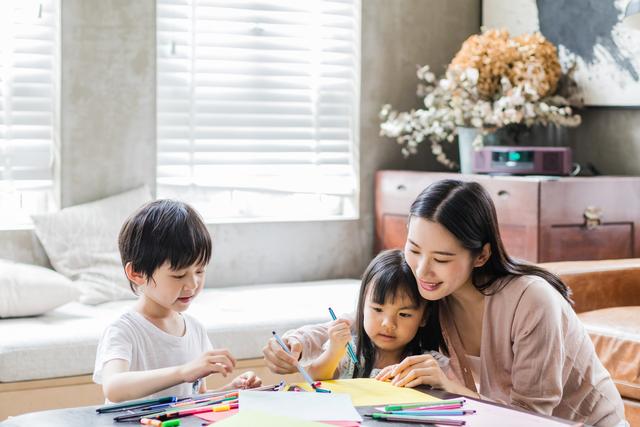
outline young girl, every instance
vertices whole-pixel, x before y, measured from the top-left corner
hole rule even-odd
[[[195,210],[183,203],[169,200],[159,200],[147,204],[141,208],[123,224],[119,237],[119,248],[124,270],[133,292],[140,295],[137,303],[132,311],[126,313],[106,328],[98,347],[93,378],[95,382],[103,385],[103,391],[108,401],[116,402],[150,396],[182,396],[206,391],[205,377],[213,373],[218,373],[226,377],[235,366],[235,360],[226,349],[213,349],[204,327],[195,319],[184,313],[203,288],[205,280],[205,271],[210,259],[212,246],[208,230]],[[260,386],[261,381],[253,372],[247,372],[234,379],[224,388],[248,388]]]
[[[432,354],[444,364],[449,360],[434,350],[438,347],[439,337],[422,331],[427,321],[426,301],[421,298],[414,278],[400,250],[388,250],[380,253],[368,266],[362,278],[355,323],[356,358],[359,362],[357,367],[347,353],[346,345],[351,339],[351,322],[345,319],[339,319],[329,324],[328,329],[329,340],[325,343],[323,353],[308,366],[308,372],[316,380],[343,378],[373,377],[383,368],[397,364],[407,357],[427,353]]]
[[[491,400],[536,412],[599,426],[625,426],[623,402],[611,378],[597,357],[592,342],[570,304],[568,288],[554,275],[541,268],[520,262],[508,256],[501,241],[495,208],[488,193],[477,183],[454,180],[444,180],[432,184],[419,195],[411,207],[405,257],[415,277],[422,298],[437,304],[443,340],[440,348],[449,350],[451,370],[459,380],[452,381],[429,356],[414,356],[380,372],[377,378],[383,380],[391,379],[393,384],[400,386],[427,384],[456,394]],[[288,344],[308,358],[313,353],[314,343],[326,336],[326,326],[305,327],[289,338]],[[291,360],[276,352],[270,344],[264,351],[269,367],[280,372],[290,370]]]

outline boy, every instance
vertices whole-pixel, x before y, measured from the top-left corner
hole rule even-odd
[[[205,271],[211,257],[212,247],[210,234],[197,212],[185,203],[171,200],[158,200],[144,205],[123,223],[118,240],[123,267],[133,292],[140,296],[132,311],[125,313],[105,330],[98,346],[93,381],[103,385],[103,391],[108,401],[115,402],[145,397],[182,396],[206,391],[205,377],[216,372],[226,377],[235,367],[236,361],[227,349],[213,349],[203,326],[195,319],[184,313],[203,288],[205,281]],[[261,386],[261,380],[252,372],[245,372],[222,389],[251,388]]]

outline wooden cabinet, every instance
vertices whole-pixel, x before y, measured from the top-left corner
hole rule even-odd
[[[490,194],[496,207],[501,236],[510,255],[533,262],[606,259],[640,257],[640,177],[518,177],[399,171],[379,171],[376,175],[375,204],[376,218],[376,249],[403,248],[407,232],[407,217],[411,203],[422,190],[435,181],[448,178],[475,181],[484,186]]]

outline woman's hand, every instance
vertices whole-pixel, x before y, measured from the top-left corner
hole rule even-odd
[[[376,380],[385,381],[389,381],[393,378],[391,374],[395,369],[398,365],[399,364],[395,364],[387,366],[385,368],[381,369],[377,375],[375,377]]]
[[[248,371],[235,378],[228,384],[227,389],[247,389],[259,387],[262,385],[262,380],[252,371]]]
[[[284,337],[283,341],[291,351],[291,354],[286,353],[274,338],[271,338],[262,350],[267,367],[273,372],[277,374],[288,374],[297,372],[297,366],[302,350],[302,344],[296,339],[289,337]]]
[[[220,373],[225,377],[232,371],[236,364],[236,361],[227,349],[215,349],[203,353],[200,357],[179,367],[180,376],[185,383],[193,382],[199,379],[207,376],[213,373]]]
[[[452,381],[446,375],[433,356],[429,354],[406,357],[402,362],[395,365],[388,366],[381,370],[375,378],[382,381],[386,381],[391,380],[392,385],[411,388],[420,385],[429,385],[435,388],[442,389],[451,392],[456,388]]]
[[[346,345],[351,339],[350,321],[343,319],[337,319],[330,324],[328,328],[329,340],[329,349],[331,352],[340,353],[343,355],[346,350]]]

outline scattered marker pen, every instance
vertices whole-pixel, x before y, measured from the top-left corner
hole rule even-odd
[[[176,427],[181,425],[181,421],[178,419],[174,420],[162,421],[157,419],[141,418],[140,421],[141,424],[154,426],[155,427]]]
[[[359,366],[358,361],[356,355],[355,350],[354,350],[350,340],[347,344],[347,351],[351,359],[355,366]],[[331,316],[333,321],[337,320],[337,315],[336,317],[335,313],[331,307],[328,308],[329,312]]]

